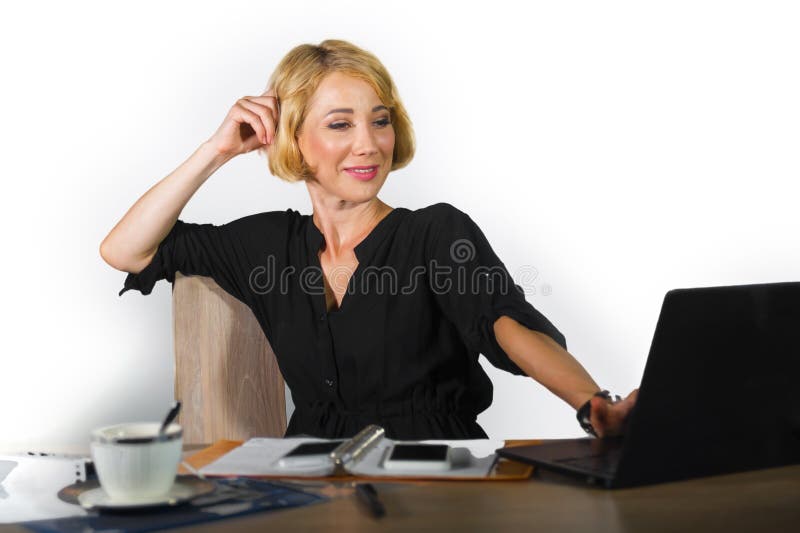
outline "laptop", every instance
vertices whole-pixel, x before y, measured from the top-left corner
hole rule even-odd
[[[800,463],[800,282],[671,290],[666,294],[651,345],[636,404],[629,417],[624,437],[567,439],[540,445],[503,448],[496,451],[502,457],[584,477],[587,481],[611,488],[628,487]]]

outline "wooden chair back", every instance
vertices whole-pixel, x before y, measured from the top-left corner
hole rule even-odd
[[[178,422],[184,427],[184,443],[189,444],[212,443],[220,439],[243,440],[256,436],[283,437],[286,427],[285,396],[284,383],[272,349],[251,310],[222,289],[211,278],[200,276],[184,276],[177,272],[173,288],[173,315],[175,358],[175,398],[183,402]]]

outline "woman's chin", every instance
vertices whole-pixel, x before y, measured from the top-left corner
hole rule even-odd
[[[357,203],[367,202],[376,198],[386,180],[387,175],[379,175],[367,181],[359,180],[346,174],[341,174],[335,184],[325,180],[313,179],[315,180],[307,182],[310,186],[316,189],[322,189],[326,195],[334,196],[343,201]]]
[[[369,180],[361,180],[348,176],[344,176],[345,179],[340,183],[339,189],[343,196],[351,198],[354,200],[358,199],[364,201],[376,197],[384,184],[387,176],[379,175]]]

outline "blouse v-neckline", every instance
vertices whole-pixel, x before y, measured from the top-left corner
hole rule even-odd
[[[383,231],[382,228],[387,225],[389,220],[400,210],[404,210],[404,208],[394,208],[382,218],[378,222],[372,229],[353,249],[360,264],[369,254],[374,248],[374,241],[380,241],[379,236]],[[325,241],[324,235],[316,225],[313,220],[313,215],[308,215],[308,232],[310,249],[317,257],[321,248]]]
[[[325,288],[325,274],[322,268],[319,254],[325,237],[313,221],[313,215],[307,215],[307,241],[310,260],[313,266],[320,269],[322,285],[322,294],[317,296],[322,299],[322,308],[326,314],[341,313],[347,304],[354,295],[351,288],[357,276],[372,256],[378,245],[382,242],[384,237],[390,230],[394,226],[400,212],[408,211],[408,208],[394,208],[381,219],[353,250],[358,262],[356,268],[350,276],[346,290],[338,307],[328,310]]]

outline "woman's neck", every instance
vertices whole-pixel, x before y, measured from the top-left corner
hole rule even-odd
[[[323,235],[325,239],[326,252],[334,258],[341,253],[352,251],[391,210],[393,209],[376,197],[369,201],[360,203],[348,202],[337,199],[327,201],[312,194],[311,197],[313,209],[313,222]]]

